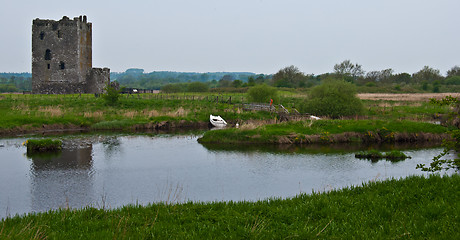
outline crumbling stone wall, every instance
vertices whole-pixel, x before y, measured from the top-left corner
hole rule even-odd
[[[102,69],[96,68],[92,69],[92,24],[88,22],[86,16],[77,17],[72,20],[65,16],[60,21],[37,19],[33,20],[32,33],[32,93],[51,94],[82,93],[101,93],[106,83],[110,81],[110,70],[107,68]]]
[[[110,69],[108,68],[92,68],[88,77],[88,79],[85,92],[88,93],[102,93],[108,82],[110,82]]]

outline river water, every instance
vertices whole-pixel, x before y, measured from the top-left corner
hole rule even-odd
[[[354,158],[354,153],[363,149],[359,146],[319,147],[279,149],[272,147],[238,147],[204,146],[197,142],[197,136],[151,135],[79,135],[63,137],[65,148],[60,155],[48,156],[27,156],[26,149],[22,144],[27,138],[0,139],[0,218],[33,212],[39,212],[60,208],[79,208],[87,206],[102,208],[114,208],[129,204],[145,204],[161,201],[171,203],[190,201],[234,201],[292,197],[301,193],[310,193],[314,191],[326,191],[353,185],[360,185],[364,182],[424,174],[415,168],[418,163],[429,163],[433,156],[441,152],[441,148],[406,149],[402,151],[413,158],[394,163],[385,160],[374,162]]]

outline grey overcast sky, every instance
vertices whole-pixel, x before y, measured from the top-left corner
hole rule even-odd
[[[333,71],[333,65],[347,59],[362,65],[364,70],[368,71],[392,68],[397,73],[402,72],[415,73],[426,65],[438,69],[445,75],[447,70],[456,65],[460,65],[460,33],[459,0],[240,0],[113,0],[109,1],[85,0],[74,1],[52,0],[0,0],[0,72],[31,72],[31,34],[32,20],[36,18],[60,20],[64,15],[71,18],[86,14],[93,27],[93,67],[108,67],[115,72],[124,71],[128,68],[143,68],[146,72],[157,71],[211,72],[222,71],[245,71],[268,74],[293,64],[306,74],[319,74]]]

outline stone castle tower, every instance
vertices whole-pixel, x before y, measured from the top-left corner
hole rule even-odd
[[[107,68],[92,68],[92,24],[88,22],[86,16],[77,17],[72,20],[65,16],[60,21],[37,19],[33,20],[32,31],[32,92],[42,94],[60,94],[83,93],[102,93],[105,86],[110,80],[110,70]]]

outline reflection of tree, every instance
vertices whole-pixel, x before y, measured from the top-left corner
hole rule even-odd
[[[257,153],[288,154],[292,153],[299,154],[309,154],[352,153],[358,151],[365,151],[371,149],[376,149],[382,151],[417,149],[439,147],[439,144],[435,142],[424,142],[419,144],[409,143],[389,143],[371,144],[355,143],[339,144],[341,143],[333,144],[314,144],[296,145],[292,144],[270,145],[246,144],[248,145],[240,144],[233,144],[229,145],[221,144],[213,144],[199,143],[209,151],[218,152]]]
[[[460,151],[460,130],[458,129],[460,126],[460,99],[456,97],[448,96],[440,100],[434,99],[435,98],[430,99],[431,103],[436,104],[441,106],[446,105],[452,106],[452,111],[449,115],[449,119],[446,125],[450,125],[456,127],[456,129],[450,131],[452,139],[443,142],[444,151],[438,155],[434,157],[429,167],[424,164],[418,164],[416,168],[420,168],[423,171],[435,172],[452,169],[456,171],[456,172],[460,172],[460,157],[457,155]],[[452,151],[456,153],[454,159],[444,158]]]
[[[118,154],[121,150],[120,145],[121,145],[120,140],[116,137],[106,137],[102,142],[102,143],[104,147],[104,152],[107,158],[109,158],[109,159]]]

